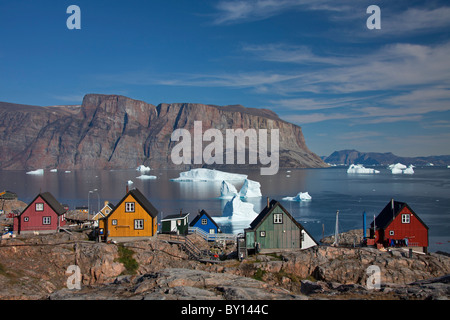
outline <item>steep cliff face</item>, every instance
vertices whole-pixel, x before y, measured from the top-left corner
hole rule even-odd
[[[170,141],[173,130],[180,128],[189,130],[193,134],[195,121],[202,121],[203,131],[212,128],[220,129],[225,136],[225,129],[279,129],[280,143],[280,167],[321,167],[325,166],[321,159],[307,148],[301,128],[279,119],[277,115],[269,110],[246,108],[239,106],[227,106],[223,107],[198,104],[161,104],[157,106],[122,96],[89,94],[84,97],[82,106],[60,107],[48,107],[22,106],[5,103],[0,103],[0,145],[2,152],[0,156],[0,167],[4,169],[34,169],[39,168],[84,169],[96,168],[103,169],[134,168],[141,164],[157,168],[171,168],[188,169],[190,164],[175,166],[171,159],[171,150],[178,143]]]

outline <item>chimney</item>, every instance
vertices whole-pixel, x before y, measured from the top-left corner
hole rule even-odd
[[[127,195],[129,191],[129,187],[127,183],[126,185],[126,191]]]
[[[270,208],[270,201],[268,196],[267,199],[267,208]]]

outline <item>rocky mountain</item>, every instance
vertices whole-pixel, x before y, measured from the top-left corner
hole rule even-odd
[[[360,152],[356,150],[342,150],[333,152],[330,156],[323,158],[325,163],[349,165],[351,164],[374,165],[387,165],[397,163],[402,163],[407,165],[411,164],[419,166],[424,166],[430,163],[440,166],[450,165],[450,155],[421,157],[400,157],[390,152],[386,153],[366,152]]]
[[[279,129],[280,143],[280,167],[326,167],[325,163],[307,148],[301,128],[282,120],[271,110],[248,108],[239,105],[227,106],[218,106],[186,103],[164,104],[155,105],[117,95],[88,94],[84,98],[81,106],[63,106],[45,107],[0,103],[0,147],[3,152],[0,155],[0,169],[24,169],[29,170],[41,168],[76,169],[114,169],[135,168],[142,164],[155,168],[166,168],[189,169],[191,165],[175,166],[171,160],[171,150],[178,142],[171,142],[171,134],[176,129],[186,129],[193,133],[194,121],[202,121],[203,132],[210,128],[217,128],[225,135],[225,129]],[[240,164],[234,167],[249,167]]]

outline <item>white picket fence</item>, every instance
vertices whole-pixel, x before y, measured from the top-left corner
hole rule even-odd
[[[237,235],[224,233],[216,233],[212,234],[208,233],[201,229],[196,227],[192,227],[194,228],[189,228],[189,234],[195,234],[199,235],[205,239],[207,241],[236,241]]]

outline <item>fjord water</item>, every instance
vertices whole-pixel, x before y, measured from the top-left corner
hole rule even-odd
[[[362,227],[362,213],[367,212],[367,226],[392,198],[398,201],[407,202],[411,207],[429,227],[430,252],[439,251],[450,252],[450,169],[443,167],[416,167],[413,175],[394,175],[385,167],[378,167],[380,174],[347,174],[345,166],[321,169],[281,169],[276,176],[261,176],[259,170],[233,170],[229,172],[247,174],[250,179],[260,182],[263,198],[249,198],[244,200],[253,204],[255,212],[260,212],[266,205],[267,197],[278,200],[310,233],[317,240],[322,239],[322,225],[326,236],[334,233],[336,211],[339,210],[339,231],[345,231]],[[220,217],[227,200],[219,199],[221,182],[177,182],[169,180],[178,177],[180,170],[152,170],[145,174],[158,176],[153,180],[145,180],[135,179],[142,174],[135,170],[116,170],[110,171],[80,170],[67,173],[60,171],[55,173],[45,170],[44,175],[27,175],[25,171],[0,171],[0,190],[9,190],[17,193],[20,200],[28,203],[41,191],[49,191],[62,203],[69,205],[72,210],[76,206],[88,205],[88,197],[91,211],[96,210],[106,200],[116,205],[125,194],[127,181],[133,181],[129,188],[138,187],[162,213],[159,217],[182,212],[190,212],[190,220],[194,218],[199,210],[204,209],[213,217]],[[308,192],[313,197],[311,201],[298,202],[282,201],[282,197],[293,196],[300,192]],[[222,226],[223,232],[238,232],[246,225],[227,224]],[[241,188],[243,182],[234,182],[237,190]]]

